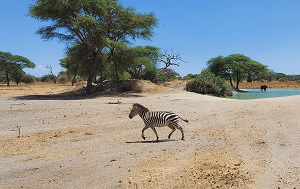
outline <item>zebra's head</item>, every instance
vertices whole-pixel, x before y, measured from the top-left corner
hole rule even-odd
[[[137,103],[136,103],[134,104],[133,105],[133,106],[129,114],[129,118],[131,119],[138,114],[140,114],[140,115],[145,112],[149,111],[147,108]]]
[[[129,114],[129,118],[131,119],[139,113],[139,110],[137,106],[135,105],[137,104],[133,104],[133,106]]]

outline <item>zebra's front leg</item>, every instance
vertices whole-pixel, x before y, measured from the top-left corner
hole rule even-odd
[[[145,126],[142,130],[142,137],[145,141],[144,132],[145,130],[149,128],[149,126]]]

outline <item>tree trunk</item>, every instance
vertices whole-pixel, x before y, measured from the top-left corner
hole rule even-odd
[[[93,87],[93,81],[95,74],[96,64],[97,66],[98,54],[100,53],[97,53],[94,58],[94,60],[91,60],[91,65],[88,76],[87,80],[86,93],[87,95],[91,95]]]
[[[72,86],[74,86],[76,77],[77,75],[78,66],[76,66],[73,73],[72,84]]]
[[[6,72],[6,78],[7,86],[11,85],[10,84],[10,81],[8,72]]]
[[[240,81],[237,81],[236,85],[236,89],[239,89],[239,85]]]
[[[115,70],[116,80],[119,81],[120,79],[118,71],[117,63],[114,61],[114,66]]]
[[[76,76],[76,74],[74,74],[72,80],[72,85],[73,87],[75,82]]]
[[[93,87],[92,82],[93,84],[93,74],[90,72],[88,76],[86,89],[86,93],[87,95],[91,95]]]
[[[236,79],[236,89],[239,89],[239,84],[241,80],[238,76]]]
[[[104,63],[105,61],[103,57],[101,57],[100,67],[99,74],[100,74],[100,78],[99,82],[101,83],[105,80],[104,75]]]
[[[229,80],[232,88],[234,88],[232,81],[232,79],[230,75],[228,73]]]
[[[97,61],[99,61],[98,59],[100,55],[100,52],[96,52],[98,53],[95,53],[94,60],[90,60],[92,61],[91,63],[92,65],[89,72],[87,81],[86,92],[87,95],[91,95],[92,94],[93,86],[93,80],[95,76],[97,64],[98,62],[100,65],[100,82],[104,81],[103,80],[104,72],[104,67],[103,58],[102,56],[100,62]]]

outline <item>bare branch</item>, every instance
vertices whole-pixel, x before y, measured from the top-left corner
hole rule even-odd
[[[165,53],[161,53],[161,57],[162,57],[160,61],[161,63],[162,61],[165,65],[165,67],[159,70],[157,74],[156,73],[155,81],[156,79],[162,71],[171,66],[179,66],[179,62],[183,62],[185,63],[187,62],[183,60],[180,55],[179,52],[176,54],[173,52],[173,49],[171,49],[171,53],[169,54],[166,49],[164,52]]]
[[[52,75],[54,75],[52,70],[52,66],[50,65],[51,66],[47,65],[46,68],[49,69],[49,73]]]

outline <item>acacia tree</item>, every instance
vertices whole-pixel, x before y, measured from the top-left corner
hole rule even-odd
[[[93,79],[99,71],[101,80],[103,80],[105,67],[107,63],[113,54],[114,49],[118,47],[118,43],[128,43],[130,37],[134,39],[140,37],[148,39],[152,36],[152,29],[156,24],[157,20],[153,14],[139,14],[134,12],[134,9],[130,8],[123,8],[117,0],[36,0],[36,3],[30,7],[30,15],[37,19],[51,24],[41,28],[36,32],[41,35],[43,39],[50,40],[55,38],[73,44],[79,44],[85,47],[88,53],[87,72],[87,82],[86,91],[89,95],[92,91],[92,85]],[[106,54],[111,54],[111,56],[106,56]]]
[[[257,62],[246,56],[241,54],[233,54],[226,57],[220,56],[211,59],[207,62],[208,68],[208,70],[217,75],[229,80],[232,88],[238,89],[239,85],[240,82],[245,79],[250,77],[252,78],[259,74],[263,72],[267,72],[267,67],[258,62]],[[236,85],[234,88],[233,82],[233,80],[236,81]]]
[[[241,54],[233,54],[226,57],[225,56],[225,61],[226,67],[228,71],[232,76],[236,82],[236,87],[234,88],[238,89],[239,85],[239,84],[242,80],[246,78],[246,64],[248,64],[251,60],[250,58]]]
[[[8,87],[10,84],[10,80],[13,73],[17,71],[19,72],[24,68],[34,68],[35,66],[35,64],[28,59],[22,56],[18,55],[14,55],[8,52],[1,52],[0,50],[0,71],[3,71],[5,74],[7,85]]]

